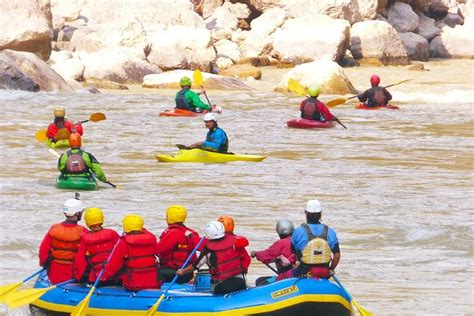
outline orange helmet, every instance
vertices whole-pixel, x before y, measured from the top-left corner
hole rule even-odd
[[[233,233],[234,229],[234,221],[232,217],[231,216],[223,215],[218,217],[218,221],[222,223],[224,225],[226,234],[227,233]]]
[[[69,137],[69,144],[71,148],[77,148],[81,147],[81,138],[80,134],[76,133],[71,133]]]

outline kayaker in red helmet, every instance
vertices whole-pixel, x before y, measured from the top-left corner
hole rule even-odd
[[[370,78],[371,88],[365,91],[357,96],[359,101],[363,102],[368,107],[387,106],[389,101],[392,99],[392,95],[388,91],[386,88],[379,86],[380,82],[380,77],[377,75],[372,75]]]

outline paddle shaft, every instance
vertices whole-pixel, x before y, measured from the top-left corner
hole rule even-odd
[[[278,275],[279,274],[278,271],[269,264],[268,263],[264,263],[265,265],[275,273]]]
[[[28,281],[36,276],[45,270],[47,269],[43,268],[42,268],[23,280],[22,282],[24,283]]]
[[[167,289],[163,292],[158,301],[148,310],[146,315],[153,315],[157,310],[161,302],[164,298],[168,292],[177,280],[178,279],[178,275],[176,274],[173,278],[170,284]],[[202,237],[201,239],[192,251],[183,264],[180,269],[184,269],[189,263],[192,257],[205,240],[205,237]]]
[[[334,117],[337,123],[341,125],[344,129],[347,129],[347,127],[343,124],[342,123],[338,118]]]

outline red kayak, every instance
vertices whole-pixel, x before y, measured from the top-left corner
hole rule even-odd
[[[334,121],[328,121],[324,122],[299,118],[301,119],[296,119],[290,120],[287,122],[287,126],[291,128],[301,128],[305,129],[318,128],[332,128],[336,125]]]
[[[398,111],[399,107],[398,106],[390,105],[390,104],[385,106],[369,107],[362,103],[360,103],[354,107],[357,109],[368,110],[375,110],[386,109],[390,109],[394,110],[397,109]]]
[[[187,110],[181,109],[176,109],[176,108],[172,110],[168,110],[159,113],[160,116],[171,117],[194,117],[205,113],[198,113]]]

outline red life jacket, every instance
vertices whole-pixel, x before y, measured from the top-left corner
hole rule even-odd
[[[49,233],[51,237],[51,256],[53,261],[59,262],[63,264],[70,264],[72,265],[77,253],[81,239],[81,235],[85,229],[84,227],[79,225],[71,226],[67,226],[60,224],[55,224],[50,228]]]
[[[110,229],[104,229],[97,232],[93,232],[86,234],[82,236],[83,241],[87,246],[88,263],[92,266],[91,274],[90,279],[96,279],[112,250],[115,244],[117,233]]]
[[[78,153],[74,153],[73,154],[71,150],[67,151],[66,171],[67,174],[79,174],[84,173],[88,171],[88,169],[85,162],[83,157],[82,156],[83,151],[79,149]]]
[[[309,98],[305,100],[305,102],[304,107],[302,112],[302,118],[311,120],[324,121],[324,117],[322,118],[321,119],[322,116],[318,109],[317,105],[319,101],[317,99],[313,98]]]
[[[206,246],[212,253],[210,254],[215,256],[215,260],[211,260],[209,272],[214,280],[225,280],[234,276],[244,273],[241,255],[235,248],[236,238],[235,236],[226,234],[225,237],[217,241],[209,240]]]
[[[158,264],[155,256],[157,239],[153,234],[144,229],[142,233],[136,234],[126,234],[124,238],[127,246],[127,256],[125,260],[125,265],[127,269],[123,279],[124,287],[130,290],[138,290],[150,288],[159,288],[158,277]]]
[[[172,251],[169,255],[160,257],[160,262],[161,266],[169,267],[175,269],[179,269],[184,263],[194,248],[197,244],[195,240],[199,238],[199,234],[195,231],[185,226],[181,225],[171,224],[163,234],[160,239],[166,238],[166,235],[169,231],[178,229],[180,231],[181,235],[178,240],[179,242]],[[195,259],[195,255],[191,258],[191,262]]]

